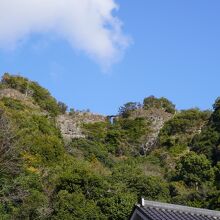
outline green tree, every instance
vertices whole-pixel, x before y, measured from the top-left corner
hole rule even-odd
[[[52,219],[54,219],[61,220],[59,219],[68,220],[87,220],[105,219],[101,212],[99,208],[93,200],[89,200],[85,198],[85,196],[81,193],[69,193],[69,192],[65,190],[60,190],[62,191],[59,191],[55,199],[54,209],[54,213]]]
[[[120,115],[125,118],[129,117],[133,111],[134,111],[140,107],[140,104],[136,102],[129,102],[125,104],[119,108],[119,115]]]
[[[214,170],[211,165],[210,161],[207,159],[205,155],[198,155],[194,152],[190,152],[181,158],[176,168],[177,170],[176,172],[178,180],[182,180],[189,186],[193,186],[197,188],[198,187],[202,185],[206,182],[208,182],[213,183],[214,179]]]
[[[173,114],[175,113],[175,106],[172,102],[167,99],[163,97],[159,98],[157,98],[154,96],[150,96],[146,98],[145,98],[143,102],[143,105],[144,109],[154,108],[158,108],[162,109],[167,112]]]
[[[118,193],[113,196],[99,199],[98,204],[98,205],[101,209],[102,213],[104,213],[106,217],[106,219],[115,220],[124,220],[128,219],[132,209],[134,205],[137,200],[137,197],[133,194],[128,192],[126,193]]]
[[[67,110],[68,106],[64,103],[59,101],[58,103],[57,103],[60,109],[61,113],[63,113],[64,114]]]

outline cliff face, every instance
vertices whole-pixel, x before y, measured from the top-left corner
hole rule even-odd
[[[82,126],[83,124],[99,122],[104,122],[110,118],[102,115],[95,114],[88,112],[74,112],[72,113],[68,113],[62,114],[57,116],[56,121],[59,128],[64,139],[68,141],[75,138],[86,138],[82,131]],[[145,154],[155,146],[157,142],[158,135],[165,122],[172,118],[172,114],[166,112],[161,109],[152,108],[147,110],[141,108],[134,111],[130,117],[134,119],[140,117],[144,118],[146,121],[150,122],[150,131],[146,137],[141,147],[142,154]],[[34,101],[30,94],[24,94],[15,89],[9,88],[5,88],[0,90],[0,99],[5,97],[18,100],[34,108],[40,108]],[[41,112],[45,114],[47,112]],[[116,118],[119,116],[115,116]]]
[[[101,115],[95,114],[88,112],[76,112],[72,113],[68,113],[62,114],[57,116],[57,125],[59,128],[64,139],[66,140],[70,140],[74,138],[85,138],[85,136],[82,132],[81,127],[82,124],[87,123],[103,122],[108,118],[106,117]],[[39,108],[39,107],[34,101],[30,95],[31,94],[24,94],[15,89],[9,88],[5,88],[0,90],[0,99],[7,98],[8,98],[21,101],[31,107],[40,109]]]
[[[15,89],[9,88],[3,88],[5,89],[0,89],[0,99],[7,98],[17,100],[32,108],[33,110],[37,110],[42,112],[39,114],[47,115],[48,113],[47,111],[43,111],[34,101],[30,94],[24,94]]]
[[[140,147],[142,148],[141,150],[143,154],[145,154],[157,145],[157,142],[158,136],[165,123],[173,117],[173,115],[164,111],[160,109],[157,109],[153,108],[148,110],[145,112],[145,116],[148,121],[150,121],[151,126],[150,127],[150,131],[146,139],[146,142]]]
[[[165,109],[152,107],[148,109],[139,108],[132,112],[132,114],[128,117],[132,119],[143,118],[149,123],[149,129],[147,133],[144,137],[140,146],[140,152],[144,155],[154,148],[154,147],[158,145],[158,137],[161,130],[166,122],[173,118],[174,114],[169,113],[164,110]],[[100,122],[104,122],[111,119],[107,116],[100,115],[87,112],[81,112],[77,111],[72,113],[59,114],[56,118],[56,122],[57,126],[60,130],[63,137],[68,142],[76,138],[86,138],[85,134],[84,134],[82,129],[82,125],[85,124]],[[38,114],[48,115],[48,112],[40,108],[40,107],[34,100],[31,94],[24,94],[15,89],[9,88],[4,88],[0,90],[0,99],[9,98],[21,101],[33,109],[40,110]],[[198,133],[199,126],[195,126],[196,132],[191,132],[193,137],[195,133]],[[117,115],[113,119],[118,120],[121,116]]]
[[[150,129],[141,147],[141,152],[142,154],[146,154],[149,151],[156,146],[157,142],[158,136],[165,123],[173,117],[173,114],[166,112],[162,109],[152,108],[146,110],[146,109],[141,108],[136,110],[132,113],[131,118],[136,118],[140,117],[145,119],[145,120],[149,122],[150,126]]]
[[[73,113],[68,113],[61,115],[57,116],[57,124],[60,129],[62,135],[66,141],[70,141],[75,138],[86,138],[82,131],[82,125],[84,124],[100,122],[104,122],[110,118],[101,115],[84,112],[75,112]],[[172,114],[168,113],[161,109],[152,108],[147,110],[142,109],[138,109],[134,111],[130,117],[131,119],[140,118],[144,118],[150,125],[150,130],[146,136],[141,146],[140,145],[141,150],[140,150],[142,154],[145,154],[153,148],[154,148],[157,143],[159,133],[165,122],[172,118]],[[116,119],[120,116],[115,116]]]
[[[23,94],[18,91],[14,89],[8,88],[4,88],[6,89],[1,89],[0,92],[0,98],[6,97],[19,100],[26,101],[24,100],[29,100],[29,98]]]
[[[68,113],[61,115],[60,114],[57,118],[57,124],[61,131],[62,136],[63,134],[64,139],[69,140],[76,138],[85,138],[85,136],[82,132],[81,126],[83,125],[81,124],[87,123],[104,122],[106,119],[106,117],[101,115],[89,113],[87,112],[75,112],[73,113]]]

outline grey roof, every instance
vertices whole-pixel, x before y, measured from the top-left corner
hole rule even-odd
[[[139,205],[137,205],[136,209],[136,213],[139,213],[139,216],[141,216],[141,218],[134,217],[134,214],[132,219],[136,219],[157,220],[220,220],[220,212],[218,211],[211,211],[213,210],[194,208],[185,206],[162,203],[158,202],[148,201],[145,200],[143,206]]]

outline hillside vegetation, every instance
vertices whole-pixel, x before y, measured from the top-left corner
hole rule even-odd
[[[213,106],[213,111],[202,111],[196,108],[187,110],[177,111],[173,103],[165,98],[146,97],[142,103],[129,102],[121,107],[118,114],[111,120],[107,117],[95,115],[91,113],[75,111],[66,112],[67,107],[64,103],[56,101],[49,92],[38,84],[23,77],[4,74],[0,84],[0,213],[1,219],[67,219],[98,219],[121,220],[128,219],[134,205],[143,195],[145,199],[187,205],[197,207],[220,210],[220,99],[217,99]]]

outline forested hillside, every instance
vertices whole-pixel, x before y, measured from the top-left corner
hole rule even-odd
[[[220,208],[220,99],[217,99],[213,106],[213,110],[203,111],[196,108],[180,111],[175,109],[175,105],[165,98],[147,97],[140,103],[128,102],[119,109],[118,115],[111,117],[95,115],[91,113],[73,110],[67,111],[67,106],[53,98],[49,92],[38,84],[20,76],[4,74],[0,84],[0,213],[1,219],[75,219],[128,219],[134,205],[143,195],[145,199],[219,210]]]

